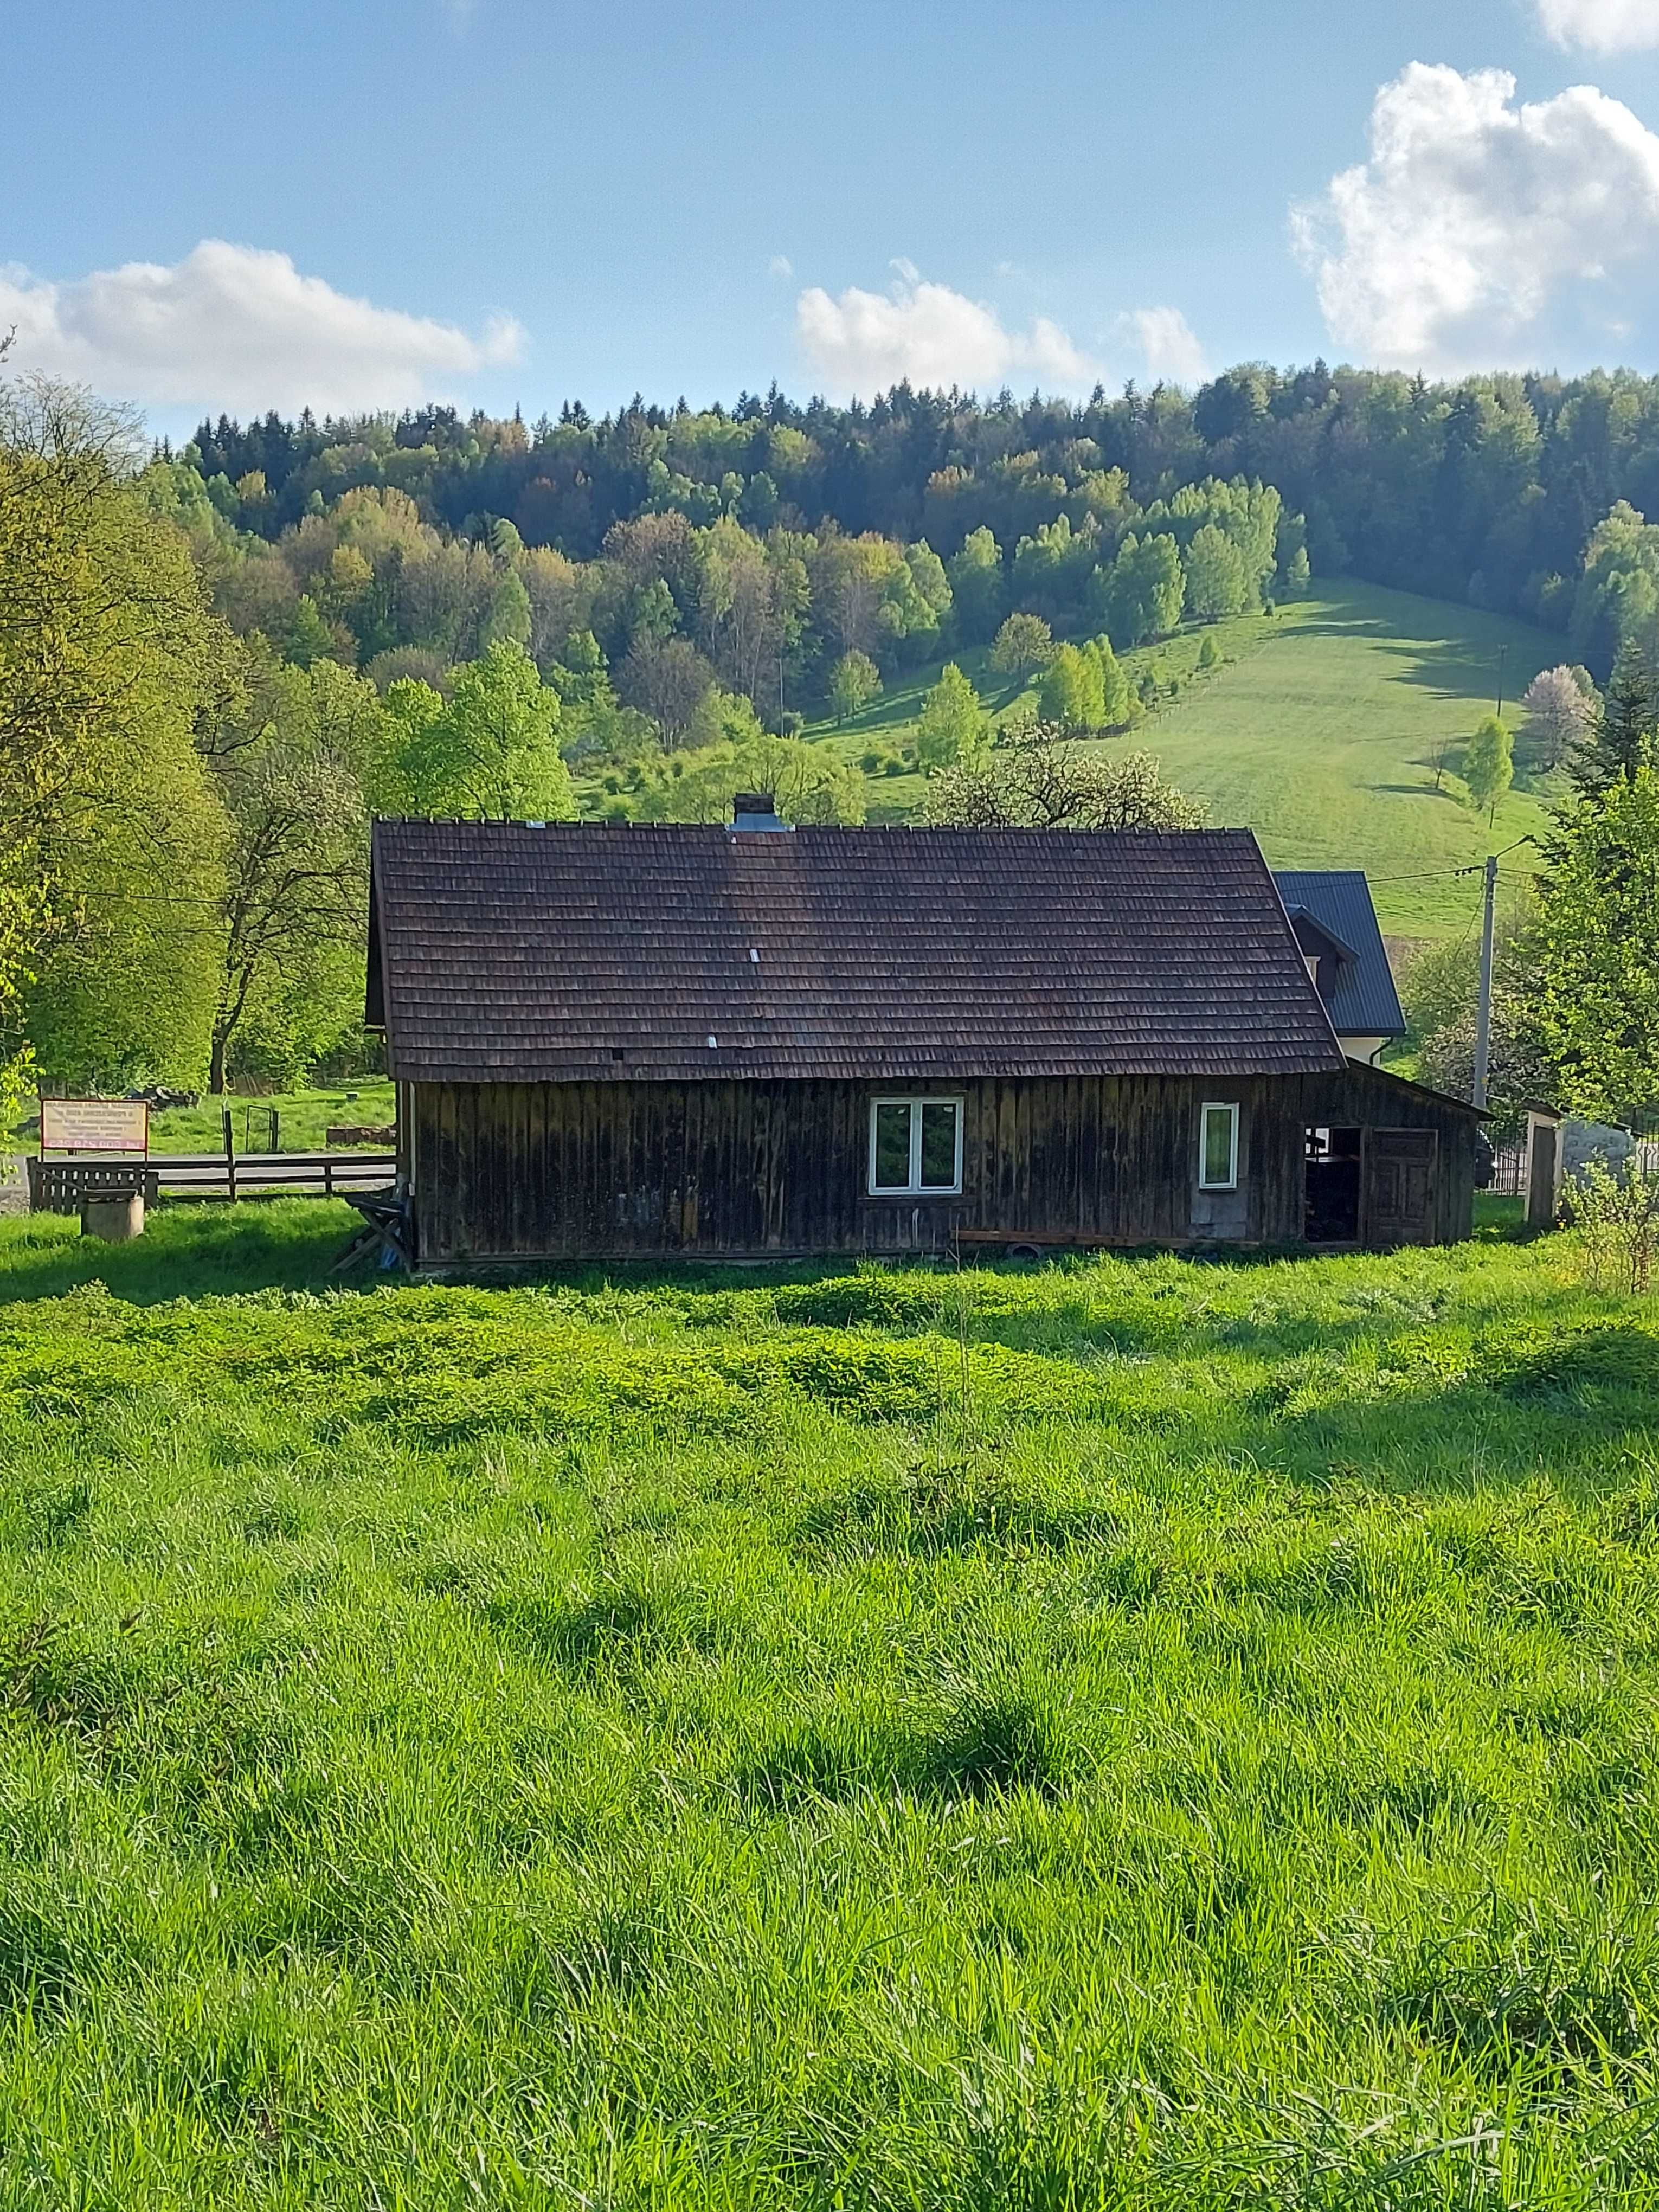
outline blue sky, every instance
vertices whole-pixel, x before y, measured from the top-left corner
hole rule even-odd
[[[1237,1],[732,6],[576,8],[536,0],[234,0],[9,10],[7,128],[0,137],[0,325],[18,325],[18,365],[80,376],[174,428],[207,407],[395,405],[427,394],[535,414],[566,398],[732,398],[740,388],[869,390],[891,375],[1071,390],[1164,373],[1188,380],[1242,357],[1382,359],[1427,368],[1620,360],[1659,368],[1659,0]]]

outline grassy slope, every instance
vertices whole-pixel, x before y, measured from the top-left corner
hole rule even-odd
[[[1133,741],[1158,753],[1175,781],[1210,800],[1213,821],[1253,827],[1276,866],[1364,866],[1371,874],[1385,929],[1428,937],[1461,933],[1480,896],[1477,883],[1447,874],[1541,827],[1545,813],[1538,794],[1516,790],[1500,805],[1492,827],[1463,804],[1455,779],[1437,794],[1430,755],[1440,737],[1467,738],[1492,702],[1500,647],[1505,647],[1506,713],[1537,670],[1562,658],[1562,641],[1501,617],[1369,586],[1343,583],[1266,619],[1218,625],[1213,634],[1228,664],[1143,725]],[[820,726],[854,759],[875,736],[902,743],[935,670],[929,668],[841,732]],[[920,803],[919,780],[877,778],[872,787],[872,814],[891,819]],[[1155,654],[1184,675],[1195,663],[1200,633],[1186,633]],[[1008,694],[969,667],[988,702],[1000,709]],[[1137,669],[1148,655],[1127,656]]]
[[[1103,1261],[1029,1273],[750,1278],[224,1299],[207,1289],[316,1279],[352,1217],[294,1203],[167,1214],[141,1247],[92,1254],[63,1223],[0,1224],[0,2203],[144,2212],[333,2207],[1050,2208],[1601,2208],[1651,2203],[1659,1988],[1659,1627],[1653,1595],[1659,1364],[1649,1311],[1579,1285],[1568,1240],[1268,1267]],[[115,1291],[45,1298],[98,1261]]]

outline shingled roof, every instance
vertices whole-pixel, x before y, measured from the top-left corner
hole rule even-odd
[[[1344,1060],[1254,836],[1242,830],[1121,836],[1073,832],[807,829],[782,833],[691,827],[386,821],[374,827],[368,1019],[385,1024],[391,1073],[404,1080],[463,1082],[825,1077],[880,1081],[975,1075],[1291,1073],[1341,1069]]]

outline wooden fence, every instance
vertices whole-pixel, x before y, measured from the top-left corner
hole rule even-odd
[[[390,1186],[396,1176],[396,1157],[389,1153],[288,1153],[234,1155],[210,1153],[112,1159],[109,1157],[27,1159],[31,1210],[77,1214],[87,1198],[140,1194],[150,1203],[159,1199],[235,1200],[256,1197],[289,1195],[344,1197]]]

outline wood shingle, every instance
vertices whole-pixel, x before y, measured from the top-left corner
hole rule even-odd
[[[1344,1059],[1254,836],[1237,830],[1148,835],[803,828],[786,832],[704,828],[384,821],[374,828],[369,1018],[386,1026],[391,1073],[403,1081],[466,1083],[925,1079],[933,1070],[959,1076],[1294,1075],[1341,1071]]]

